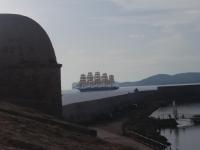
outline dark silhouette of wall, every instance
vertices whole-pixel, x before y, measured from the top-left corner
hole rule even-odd
[[[77,103],[66,105],[63,108],[63,115],[65,119],[66,120],[71,122],[80,123],[91,123],[103,119],[101,120],[107,119],[105,118],[111,119],[116,116],[121,116],[128,113],[138,105],[142,104],[143,103],[147,103],[151,105],[151,102],[157,101],[170,102],[175,101],[173,100],[180,102],[200,102],[200,85],[189,85],[185,86],[175,86],[163,87],[159,87],[158,90],[152,91],[146,91],[140,92],[140,91],[133,93],[126,94],[124,95],[107,98],[91,101]]]
[[[66,120],[71,122],[80,123],[89,123],[94,122],[100,120],[111,119],[114,117],[118,117],[123,116],[129,112],[130,112],[130,110],[135,108],[137,104],[141,103],[147,100],[147,99],[150,101],[155,99],[156,95],[155,91],[147,91],[145,92],[131,93],[123,95],[96,100],[83,102],[70,104],[63,107],[63,115],[65,119]]]
[[[200,101],[200,85],[182,85],[180,86],[169,86],[159,87],[158,90],[158,94],[162,97],[166,99],[168,99],[172,101],[173,101],[173,100],[182,102],[184,101],[188,102],[193,101]]]

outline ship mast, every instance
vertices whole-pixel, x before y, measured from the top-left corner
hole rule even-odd
[[[91,88],[92,86],[93,88],[93,76],[92,72],[88,72],[87,79],[87,86]]]
[[[109,75],[109,84],[112,88],[114,83],[115,82],[114,79],[114,75]]]
[[[107,87],[108,85],[108,78],[107,73],[103,73],[101,78],[101,82],[103,87]]]
[[[86,86],[86,75],[85,74],[81,74],[79,84],[80,88],[85,88]]]
[[[113,84],[115,84],[114,75],[107,75],[107,73],[103,73],[101,77],[101,75],[100,72],[95,72],[94,77],[92,72],[88,72],[87,77],[85,74],[81,74],[79,84],[79,88],[98,88],[103,87],[101,88],[106,87],[112,87],[116,86]]]
[[[95,87],[99,87],[101,83],[101,79],[100,72],[95,72],[94,79],[94,83]]]

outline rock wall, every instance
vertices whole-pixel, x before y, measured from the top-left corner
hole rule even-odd
[[[124,95],[123,95],[97,100],[83,102],[70,104],[63,107],[63,115],[65,119],[66,120],[70,122],[81,123],[88,123],[100,120],[109,119],[110,119],[114,117],[122,116],[137,106],[137,104],[142,102],[148,98],[148,97],[152,97],[152,94],[155,95],[155,91],[150,91],[146,92],[132,93]]]

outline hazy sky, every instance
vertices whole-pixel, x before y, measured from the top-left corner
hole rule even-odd
[[[172,74],[182,72],[200,71],[200,58],[199,60],[200,52],[199,46],[200,44],[200,0],[0,0],[0,13],[18,13],[32,18],[42,25],[49,35],[53,44],[57,57],[58,62],[63,64],[62,71],[62,85],[63,89],[70,89],[72,81],[78,81],[81,73],[93,72],[97,71],[110,73],[114,74],[117,81],[131,81],[138,80],[153,74],[162,73],[168,73]]]

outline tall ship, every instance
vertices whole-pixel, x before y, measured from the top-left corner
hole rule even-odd
[[[107,73],[103,73],[101,76],[100,72],[95,72],[94,76],[92,72],[88,72],[87,77],[85,74],[81,74],[79,83],[77,84],[76,89],[80,90],[80,92],[97,91],[111,90],[115,90],[119,89],[119,87],[116,83],[114,79],[114,75],[109,75],[108,77]]]

